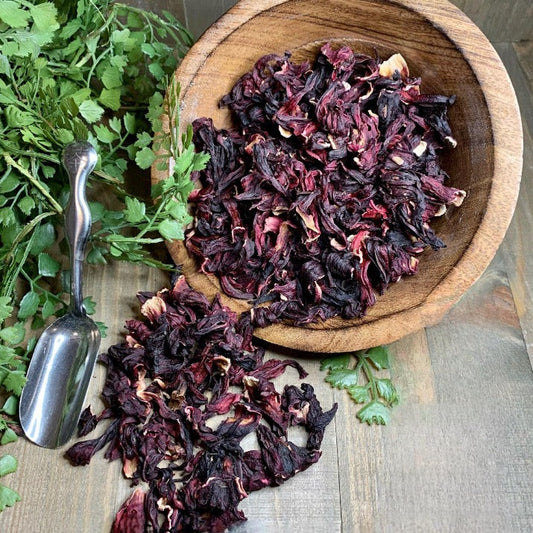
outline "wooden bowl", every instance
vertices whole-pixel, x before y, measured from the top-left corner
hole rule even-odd
[[[257,59],[266,53],[292,51],[294,61],[313,57],[325,41],[337,41],[361,52],[386,58],[396,52],[403,54],[413,76],[422,76],[422,92],[458,96],[450,111],[450,122],[459,146],[442,158],[442,165],[451,177],[451,185],[468,191],[462,207],[451,210],[431,225],[448,246],[437,252],[427,250],[420,257],[419,273],[391,286],[362,319],[350,320],[335,319],[303,328],[282,324],[256,330],[256,337],[277,345],[310,352],[343,352],[389,343],[423,327],[436,324],[446,312],[480,276],[496,253],[510,222],[518,195],[522,162],[522,128],[516,97],[507,73],[497,54],[479,29],[459,10],[444,0],[398,0],[387,2],[380,0],[245,0],[240,2],[208,30],[191,49],[175,74],[181,85],[181,123],[186,124],[199,117],[211,117],[218,128],[231,126],[228,110],[218,108],[219,99],[229,91],[241,75],[250,70]],[[221,292],[217,279],[200,273],[180,241],[169,243],[170,253],[177,264],[181,264],[190,284],[210,297]],[[224,303],[238,312],[248,309],[248,303],[223,296]],[[153,168],[153,181],[165,179],[166,174]]]

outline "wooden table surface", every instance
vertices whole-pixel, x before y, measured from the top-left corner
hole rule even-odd
[[[509,71],[521,105],[525,142],[522,187],[516,213],[503,243],[487,271],[439,325],[408,336],[389,346],[394,358],[391,375],[401,393],[401,404],[394,409],[390,426],[372,428],[359,423],[347,394],[328,387],[316,357],[302,360],[323,407],[339,402],[339,411],[326,432],[321,461],[282,486],[253,493],[240,505],[249,520],[231,531],[240,533],[407,532],[524,532],[533,530],[533,306],[533,255],[531,247],[533,227],[533,29],[522,21],[533,20],[532,5],[527,1],[455,1],[490,37]],[[0,532],[97,533],[109,531],[116,511],[132,490],[122,475],[120,462],[108,463],[99,454],[88,467],[71,467],[60,451],[43,450],[22,439],[1,449],[18,457],[20,469],[5,480],[24,500],[0,514]],[[142,267],[116,264],[87,271],[86,291],[98,302],[97,318],[109,325],[109,335],[103,342],[102,349],[121,340],[124,321],[137,314],[135,294],[138,290],[156,290],[168,284],[165,274]],[[135,5],[170,10],[187,23],[197,35],[234,1],[137,1]],[[95,405],[104,376],[104,368],[96,367],[87,402]]]

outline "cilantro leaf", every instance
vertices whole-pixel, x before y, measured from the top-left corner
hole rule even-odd
[[[50,277],[54,277],[60,270],[61,266],[60,262],[51,257],[48,253],[43,252],[38,255],[38,271],[41,276]]]
[[[15,393],[18,396],[20,396],[23,387],[26,381],[25,372],[22,370],[16,370],[8,373],[4,378],[2,382],[2,385],[7,391]]]
[[[386,378],[376,379],[376,384],[379,395],[381,397],[391,405],[396,405],[399,400],[398,394],[395,387],[390,379]]]
[[[0,339],[4,340],[8,344],[14,345],[18,344],[23,341],[25,335],[24,324],[21,322],[17,322],[15,325],[4,328],[0,330]]]
[[[16,471],[18,466],[18,462],[17,462],[16,458],[8,454],[4,454],[0,459],[0,477],[3,477],[7,475]]]
[[[322,359],[320,367],[321,370],[332,370],[345,369],[349,366],[351,359],[351,354],[340,354],[328,358]]]
[[[97,122],[102,116],[104,112],[103,108],[95,102],[91,100],[84,100],[79,106],[79,111],[82,116],[87,122],[92,123]]]
[[[172,220],[162,220],[158,226],[158,230],[162,237],[166,240],[170,241],[178,239],[183,239],[184,232],[182,224]]]
[[[353,386],[357,385],[359,377],[358,372],[355,370],[342,368],[338,369],[331,370],[329,374],[326,378],[326,381],[335,387],[341,389],[346,389]]]
[[[2,511],[7,507],[12,507],[17,502],[21,500],[20,495],[15,491],[5,486],[0,484],[0,511]]]
[[[384,369],[388,369],[390,366],[389,357],[389,353],[387,349],[383,346],[379,346],[369,349],[366,353],[366,357],[371,360],[375,367],[379,370]]]
[[[142,169],[146,169],[150,167],[154,162],[156,157],[153,151],[149,147],[145,147],[138,151],[135,157],[135,161],[138,166]]]
[[[30,6],[29,10],[36,28],[40,30],[53,31],[59,28],[59,25],[56,18],[57,16],[57,10],[55,6],[52,2],[45,2],[40,4]]]
[[[370,394],[367,386],[355,385],[348,388],[348,393],[356,403],[360,403],[364,404],[370,401]]]
[[[387,425],[390,421],[390,409],[381,402],[377,400],[373,400],[358,411],[357,416],[361,422],[365,422],[370,425],[374,424],[381,425]]]
[[[9,317],[13,311],[13,306],[10,305],[12,299],[8,296],[2,295],[4,296],[0,296],[0,323],[2,323],[5,319]]]
[[[38,308],[39,304],[39,296],[35,292],[31,291],[26,293],[20,302],[18,314],[18,318],[21,319],[27,318],[35,314]]]
[[[125,200],[126,207],[125,212],[126,219],[128,222],[135,223],[139,222],[143,220],[145,216],[146,208],[145,204],[140,201],[136,198],[126,197]]]
[[[391,408],[399,403],[399,395],[390,378],[386,377],[379,377],[375,375],[373,369],[380,371],[390,369],[390,357],[388,348],[381,346],[355,352],[351,354],[342,354],[321,360],[321,369],[328,372],[325,378],[326,382],[337,388],[346,390],[354,402],[364,406],[355,414],[360,421],[372,424],[387,425],[390,421],[390,414]]]
[[[4,23],[13,28],[24,28],[27,24],[30,17],[30,12],[19,7],[20,3],[10,0],[3,0],[0,4],[0,18]]]
[[[3,431],[2,437],[0,439],[0,445],[2,445],[17,441],[18,437],[14,430],[8,427]]]

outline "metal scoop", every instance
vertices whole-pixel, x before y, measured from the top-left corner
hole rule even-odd
[[[93,370],[100,342],[100,333],[94,321],[87,316],[83,303],[82,290],[82,267],[85,257],[85,250],[91,228],[91,216],[85,194],[86,182],[97,161],[97,154],[89,143],[77,142],[66,146],[63,155],[63,162],[69,177],[71,192],[65,215],[65,229],[70,249],[71,280],[70,285],[70,307],[67,314],[53,322],[42,334],[35,348],[27,373],[27,381],[23,389],[19,405],[20,422],[28,439],[43,447],[56,448],[66,443],[75,431]]]

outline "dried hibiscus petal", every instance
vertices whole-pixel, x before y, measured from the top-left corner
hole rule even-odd
[[[102,395],[105,407],[99,415],[93,415],[88,407],[84,412],[79,427],[80,437],[94,430],[102,420],[111,419],[110,423],[99,437],[75,443],[65,454],[73,465],[87,465],[96,452],[106,447],[105,456],[108,460],[121,459],[125,477],[138,486],[119,511],[113,525],[113,532],[220,532],[246,518],[237,506],[252,491],[279,484],[319,460],[323,432],[336,412],[336,405],[329,411],[323,412],[310,384],[287,386],[279,393],[273,380],[292,366],[302,380],[307,374],[301,365],[293,360],[265,359],[265,350],[253,345],[249,317],[239,318],[216,298],[211,302],[190,287],[183,277],[179,277],[171,290],[138,294],[144,319],[127,321],[128,334],[124,343],[112,347],[99,358],[108,368]],[[306,447],[295,446],[289,439],[290,427],[301,425],[308,433]],[[253,433],[257,435],[258,449],[243,451],[242,439]]]
[[[233,113],[235,128],[216,130],[211,119],[201,117],[193,123],[195,146],[212,156],[205,170],[196,175],[199,185],[189,198],[194,207],[195,223],[187,232],[185,244],[190,254],[197,258],[201,271],[218,276],[223,292],[235,298],[251,300],[255,305],[249,323],[261,327],[284,319],[300,325],[337,316],[352,318],[362,316],[389,284],[418,271],[418,256],[427,246],[437,250],[445,245],[428,224],[434,216],[441,215],[448,205],[460,205],[466,193],[444,184],[449,179],[438,163],[438,152],[455,145],[446,114],[455,97],[421,94],[421,80],[410,76],[406,61],[398,53],[384,61],[325,44],[314,63],[292,63],[289,52],[281,56],[271,54],[259,59],[251,72],[245,74],[220,102]]]

